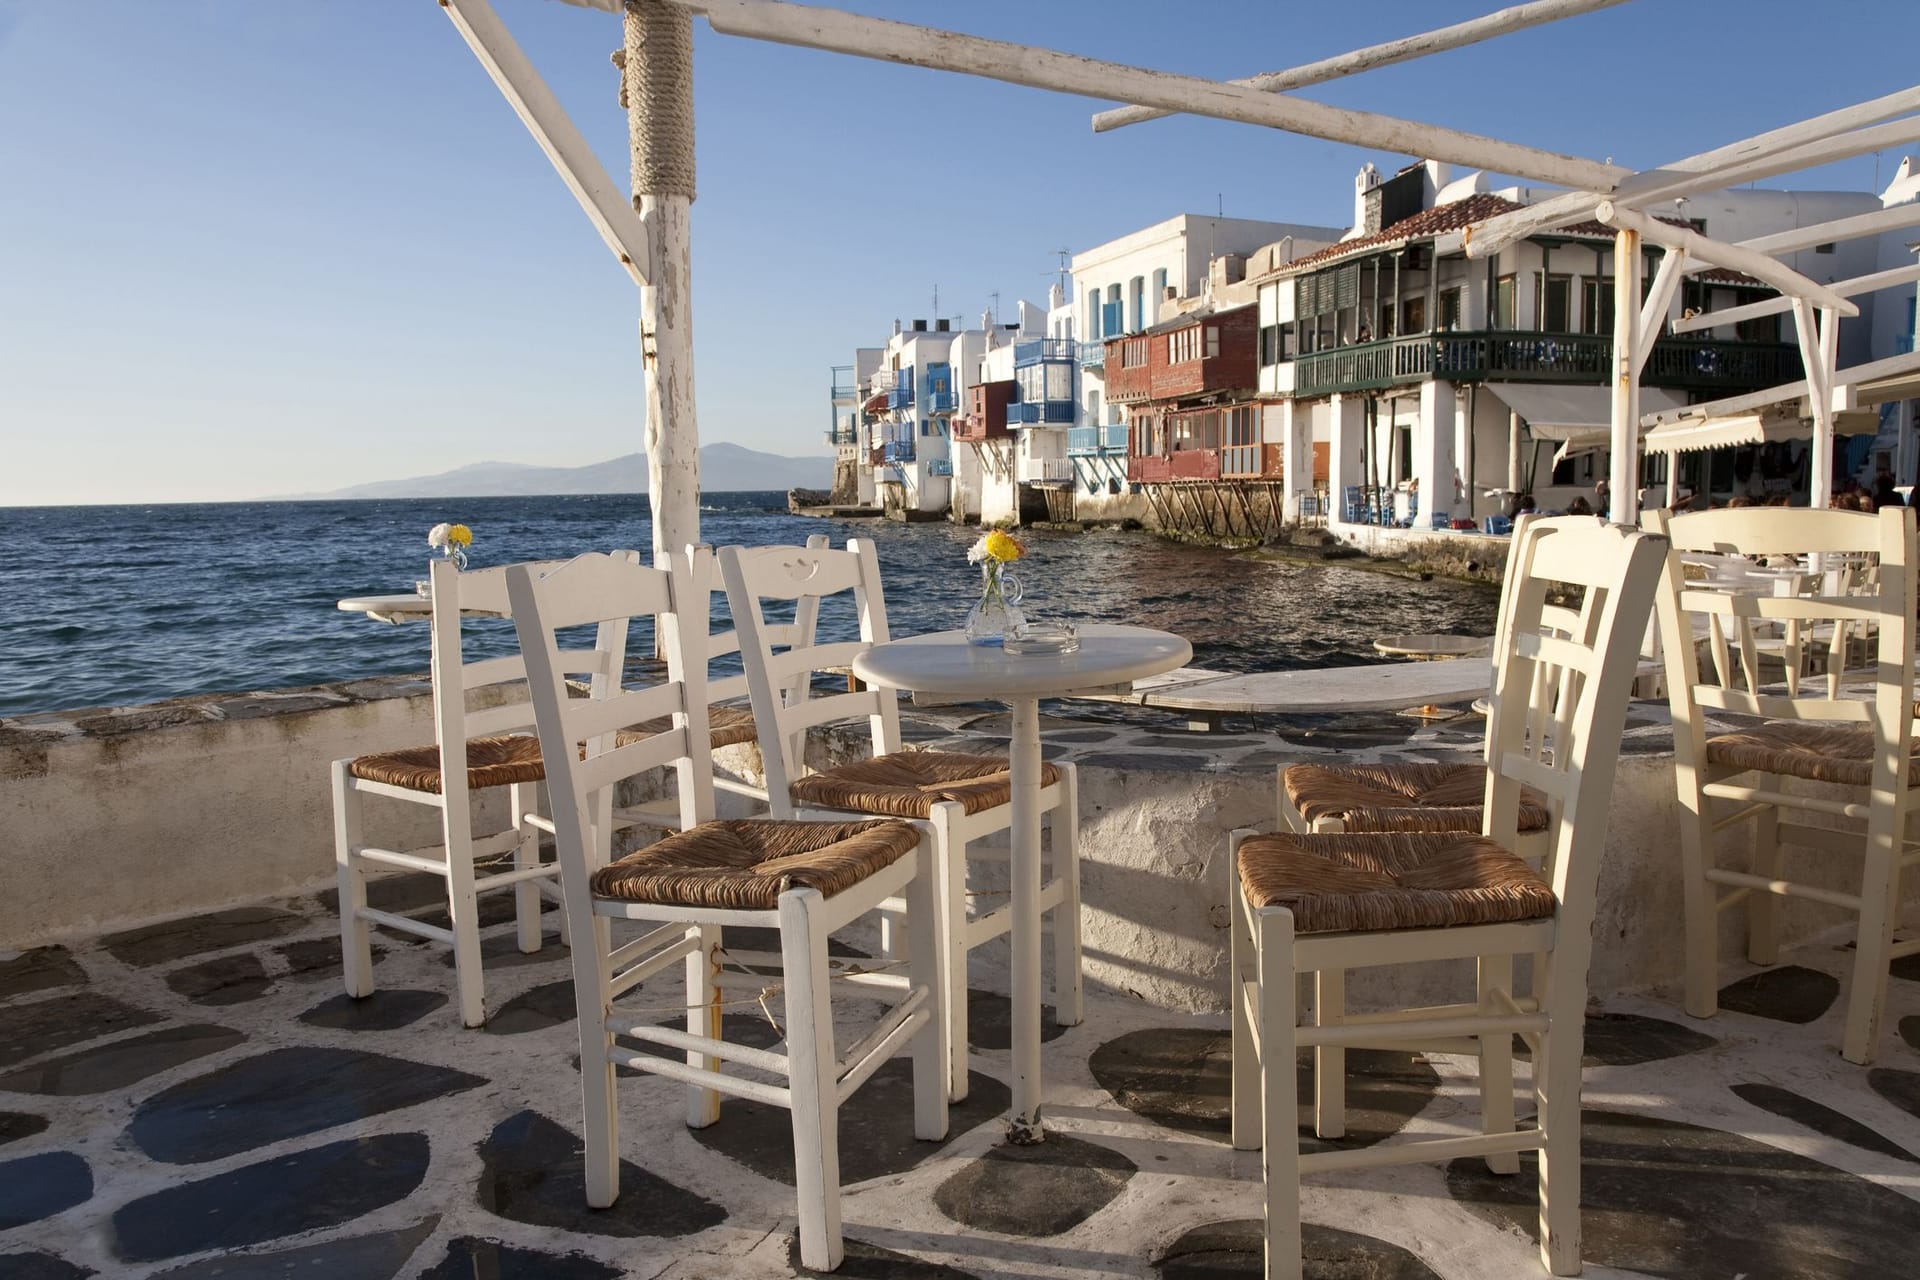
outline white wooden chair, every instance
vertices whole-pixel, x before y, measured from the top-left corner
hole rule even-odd
[[[517,942],[521,952],[537,952],[542,939],[540,884],[556,895],[557,864],[540,861],[537,800],[546,769],[533,730],[533,707],[513,690],[508,703],[470,710],[468,702],[493,698],[525,676],[519,654],[467,662],[462,649],[463,613],[504,616],[509,612],[504,566],[463,572],[445,559],[432,562],[431,660],[435,743],[337,760],[331,766],[344,987],[349,996],[365,997],[375,989],[369,927],[378,924],[453,946],[460,1017],[466,1026],[479,1027],[486,1018],[476,895],[510,887],[516,892]],[[368,906],[365,875],[369,864],[434,874],[446,878],[450,921],[445,928]],[[378,796],[439,810],[440,845],[403,851],[367,843],[363,798]],[[503,830],[476,838],[473,831],[473,794],[496,787],[508,789],[511,821]],[[475,862],[512,852],[512,867],[477,875]],[[600,659],[617,665],[624,652],[624,635],[617,651]]]
[[[1912,509],[1894,505],[1876,513],[1799,509],[1738,509],[1683,515],[1666,522],[1674,550],[1663,597],[1680,816],[1687,957],[1687,1012],[1704,1018],[1717,1012],[1719,913],[1744,901],[1747,905],[1747,958],[1759,965],[1778,961],[1778,899],[1795,896],[1856,912],[1858,925],[1842,1052],[1853,1063],[1870,1063],[1877,1055],[1890,962],[1920,951],[1920,942],[1894,943],[1903,870],[1920,859],[1910,828],[1920,776],[1913,731],[1915,519]],[[1680,556],[1708,550],[1758,556],[1787,553],[1856,557],[1835,595],[1732,592],[1683,578]],[[1747,636],[1775,623],[1829,636],[1828,679],[1775,687]],[[1865,858],[1858,893],[1787,880],[1782,844]],[[1751,853],[1744,870],[1718,865],[1716,834],[1754,819]],[[1708,709],[1761,718],[1762,725],[1709,737],[1700,712]],[[1862,672],[1844,669],[1849,637],[1871,639],[1873,665]],[[1674,640],[1700,631],[1695,619],[1704,619],[1710,663],[1700,663],[1694,646]],[[1832,784],[1818,795],[1808,783]],[[1878,572],[1859,565],[1871,555]]]
[[[904,1045],[913,1055],[916,1137],[939,1141],[947,1131],[945,1026],[930,859],[922,830],[905,821],[712,821],[705,654],[708,591],[704,582],[605,555],[587,555],[540,578],[526,568],[509,571],[509,588],[542,742],[548,748],[550,790],[565,909],[569,920],[581,1049],[586,1189],[589,1206],[606,1207],[619,1195],[615,1068],[640,1069],[688,1084],[688,1125],[700,1128],[719,1120],[721,1093],[788,1108],[792,1114],[801,1258],[806,1267],[832,1271],[841,1261],[838,1107]],[[591,622],[625,628],[627,616],[656,614],[669,665],[664,684],[570,699],[564,677],[583,668],[600,676],[594,655],[562,652],[555,632]],[[625,777],[664,767],[676,770],[684,831],[609,862],[610,792]],[[905,895],[911,960],[908,974],[836,970],[827,953],[828,935],[895,895]],[[720,1037],[728,990],[751,990],[732,1002],[762,1007],[769,965],[779,965],[785,1041],[769,1050],[729,1043]],[[617,1000],[678,961],[684,963],[686,1030],[660,1026],[649,1009],[622,1010]],[[837,1054],[830,984],[896,999],[869,1033]],[[777,928],[782,950],[773,957],[727,950],[724,959],[752,965],[749,975],[723,970],[723,930],[734,925]],[[660,922],[660,926],[616,947],[613,920]],[[641,1041],[685,1052],[684,1062],[644,1053],[621,1041]],[[781,1084],[726,1073],[728,1062],[775,1074]],[[664,718],[670,727],[644,738],[618,729]]]
[[[806,813],[861,813],[923,820],[931,827],[941,915],[941,963],[949,1010],[950,1097],[958,1102],[967,1091],[967,957],[971,950],[1011,929],[1010,903],[970,915],[966,884],[967,858],[1007,857],[968,849],[973,842],[1011,827],[1011,789],[1006,758],[902,749],[896,696],[890,691],[868,689],[823,694],[812,687],[814,674],[847,666],[864,647],[890,639],[877,559],[872,543],[855,539],[843,551],[811,547],[723,548],[718,552],[758,725],[771,812],[778,818]],[[1072,1026],[1083,1019],[1076,775],[1070,763],[1046,763],[1040,806],[1047,815],[1052,875],[1042,886],[1040,908],[1052,915],[1054,951],[1053,994],[1057,1022]],[[810,772],[805,757],[807,733],[815,727],[866,719],[871,755],[855,763]],[[858,639],[826,644],[816,636],[821,601],[848,592],[858,619]],[[769,624],[762,602],[792,604],[793,621]]]
[[[1539,1150],[1541,1257],[1554,1274],[1579,1273],[1580,1080],[1590,936],[1615,763],[1639,647],[1664,561],[1661,540],[1582,517],[1531,521],[1512,549],[1497,636],[1484,831],[1257,835],[1236,831],[1232,846],[1236,883],[1232,916],[1233,1144],[1263,1150],[1268,1276],[1300,1277],[1299,1178],[1303,1172],[1483,1155],[1494,1172],[1516,1172],[1521,1150]],[[1296,1046],[1347,1048],[1380,1044],[1479,1054],[1483,1133],[1308,1155],[1299,1153],[1295,1076]],[[1312,1027],[1296,1028],[1295,975],[1390,964],[1423,965],[1464,958],[1478,961],[1477,997],[1473,1002],[1385,1012],[1343,1012]],[[1523,785],[1550,800],[1553,842],[1541,872],[1514,854]],[[1515,1130],[1512,1036],[1530,1044],[1537,1127]],[[1571,622],[1545,602],[1553,583],[1584,588],[1583,603]],[[1513,991],[1513,956],[1545,955],[1530,995]]]

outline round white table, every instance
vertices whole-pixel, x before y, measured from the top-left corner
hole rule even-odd
[[[1484,656],[1489,652],[1492,638],[1441,634],[1398,634],[1380,637],[1372,643],[1376,651],[1385,655],[1427,660]]]
[[[397,623],[431,618],[432,606],[430,598],[414,592],[344,598],[336,602],[336,607],[339,611],[362,613],[374,620]]]
[[[1189,662],[1193,651],[1186,640],[1166,632],[1129,626],[1090,624],[1079,629],[1080,648],[1072,654],[1010,654],[996,646],[973,646],[956,630],[876,644],[853,659],[852,674],[871,685],[918,692],[997,700],[1010,706],[1011,857],[1012,1112],[1007,1135],[1017,1145],[1044,1140],[1040,1111],[1040,921],[1041,851],[1039,792],[1042,778],[1038,700],[1106,687],[1168,672]]]

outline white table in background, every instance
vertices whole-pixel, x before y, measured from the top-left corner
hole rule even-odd
[[[1041,850],[1039,795],[1042,777],[1038,700],[1117,685],[1176,669],[1191,660],[1191,644],[1174,634],[1144,628],[1090,624],[1080,629],[1080,649],[1072,654],[1016,655],[997,647],[972,645],[956,630],[877,644],[853,659],[853,674],[869,684],[887,688],[1001,701],[1010,707],[1011,856],[1012,1114],[1007,1131],[1014,1143],[1041,1142],[1040,1004],[1040,922]]]
[[[1481,657],[1489,654],[1492,638],[1443,634],[1417,633],[1381,636],[1372,643],[1375,651],[1383,655],[1421,660],[1430,660]]]
[[[343,598],[337,601],[336,608],[341,611],[363,614],[374,620],[397,624],[412,621],[423,621],[431,618],[432,606],[430,598],[415,592]]]

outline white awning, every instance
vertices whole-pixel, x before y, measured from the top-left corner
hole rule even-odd
[[[1812,422],[1790,412],[1772,411],[1765,414],[1748,413],[1700,418],[1687,418],[1655,428],[1644,436],[1644,448],[1649,452],[1671,453],[1812,438]],[[1836,435],[1874,434],[1878,428],[1877,414],[1849,413],[1835,414],[1834,431]]]
[[[1856,387],[1856,403],[1862,407],[1910,399],[1920,399],[1920,353],[1908,353],[1905,358],[1884,362],[1889,365],[1903,364],[1907,367],[1883,377],[1860,382]]]
[[[1611,387],[1602,385],[1529,384],[1494,382],[1484,384],[1526,422],[1534,439],[1607,447],[1611,442]],[[1685,402],[1672,392],[1643,387],[1640,394],[1642,414],[1680,407]]]

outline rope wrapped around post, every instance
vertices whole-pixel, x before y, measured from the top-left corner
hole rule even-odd
[[[614,61],[623,71],[621,102],[629,113],[632,159],[632,186],[637,204],[640,194],[685,196],[690,202],[695,196],[694,110],[692,72],[692,20],[689,11],[658,0],[625,0],[625,47]]]

